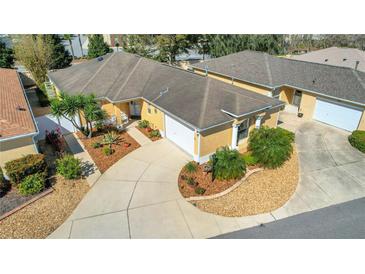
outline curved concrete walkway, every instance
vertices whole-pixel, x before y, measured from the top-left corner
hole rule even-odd
[[[288,119],[281,125],[290,126],[290,122],[296,123],[297,128],[291,130],[296,131],[301,173],[301,179],[297,190],[293,197],[282,208],[270,213],[246,217],[223,217],[203,212],[184,200],[178,190],[177,181],[178,175],[184,164],[190,160],[188,156],[169,141],[165,139],[143,145],[119,161],[104,173],[94,185],[65,223],[54,232],[49,238],[206,238],[258,225],[341,202],[365,196],[365,157],[347,144],[346,133],[314,122],[304,123]]]

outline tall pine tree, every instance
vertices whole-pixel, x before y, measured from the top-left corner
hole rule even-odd
[[[4,43],[0,41],[0,68],[10,68],[12,67],[14,63],[13,50],[9,48],[6,48],[5,43]]]
[[[59,69],[67,67],[71,64],[73,58],[65,48],[63,44],[62,45],[62,40],[60,36],[56,34],[53,34],[49,35],[45,35],[50,44],[52,52],[51,57],[51,61],[48,67],[48,69]]]
[[[88,58],[93,59],[91,58],[96,58],[105,54],[111,51],[111,50],[108,45],[104,42],[103,36],[100,34],[89,35],[88,55]]]

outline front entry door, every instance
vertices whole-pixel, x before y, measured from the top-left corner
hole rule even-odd
[[[300,106],[302,96],[302,92],[297,90],[295,90],[293,98],[293,100],[292,104],[298,107]]]
[[[139,118],[141,115],[141,106],[140,102],[136,101],[131,101],[129,104],[130,110],[130,114],[132,118]]]

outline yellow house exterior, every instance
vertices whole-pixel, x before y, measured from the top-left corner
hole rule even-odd
[[[0,165],[3,169],[6,162],[17,159],[29,154],[37,154],[38,152],[34,143],[32,137],[23,137],[25,138],[20,138],[6,141],[0,142]]]
[[[272,91],[269,88],[240,80],[232,78],[215,73],[205,71],[194,67],[194,72],[200,75],[203,75],[243,88],[243,89],[252,91],[260,94],[267,95]],[[303,113],[303,119],[308,120],[312,120],[313,116],[315,110],[317,95],[313,93],[306,91],[301,91],[302,94],[300,104],[298,108],[298,112]],[[288,105],[292,105],[295,92],[296,89],[288,86],[284,86],[280,88],[279,99],[284,102]],[[362,116],[358,125],[358,130],[365,130],[365,108],[364,108]],[[347,104],[359,107],[358,105],[347,103]]]

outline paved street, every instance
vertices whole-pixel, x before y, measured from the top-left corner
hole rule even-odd
[[[316,122],[304,122],[284,113],[281,126],[289,128],[296,132],[296,142],[300,165],[300,180],[296,191],[290,200],[282,207],[272,212],[260,215],[234,218],[218,216],[201,211],[183,199],[178,190],[177,181],[178,175],[182,167],[190,160],[188,156],[167,139],[162,139],[156,142],[144,142],[140,140],[142,146],[117,162],[100,177],[65,223],[48,238],[208,238],[227,233],[268,223],[295,215],[363,197],[365,197],[365,156],[350,146],[346,140],[348,133]],[[322,222],[327,221],[323,217]]]
[[[332,206],[298,215],[266,224],[263,226],[259,226],[218,236],[215,238],[222,239],[308,239],[365,239],[365,198],[361,198],[356,200]]]

